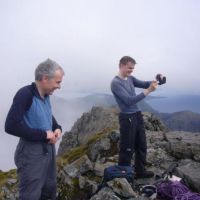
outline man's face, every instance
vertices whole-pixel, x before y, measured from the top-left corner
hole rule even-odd
[[[61,88],[61,84],[63,76],[63,72],[61,70],[57,70],[56,69],[55,74],[53,78],[50,78],[46,76],[44,76],[42,82],[42,86],[43,90],[46,95],[50,95],[53,94],[54,90],[59,89]]]
[[[123,75],[127,77],[128,76],[132,74],[130,73],[132,73],[135,66],[136,65],[131,62],[128,62],[128,63],[124,65],[122,63],[121,67],[121,71]]]

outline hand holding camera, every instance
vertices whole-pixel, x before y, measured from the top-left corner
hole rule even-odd
[[[144,92],[145,96],[146,96],[150,93],[156,90],[158,85],[162,85],[166,83],[166,77],[161,74],[157,74],[156,76],[156,80],[153,80],[150,85],[149,88],[145,89]]]
[[[146,96],[150,93],[156,90],[156,89],[158,85],[157,81],[155,80],[153,80],[148,88],[144,90],[144,95]]]
[[[155,81],[152,81],[148,89],[150,93],[151,92],[152,92],[156,90],[158,85],[157,81],[153,80]]]

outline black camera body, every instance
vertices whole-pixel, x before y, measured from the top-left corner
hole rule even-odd
[[[159,85],[165,84],[166,82],[166,77],[161,75],[162,74],[157,74],[156,76],[156,80],[157,80]]]

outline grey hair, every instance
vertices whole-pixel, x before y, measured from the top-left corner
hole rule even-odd
[[[37,67],[35,71],[35,80],[38,81],[42,80],[43,76],[45,75],[49,77],[49,78],[53,78],[55,74],[56,69],[57,70],[61,70],[63,73],[64,75],[64,71],[61,66],[54,61],[48,58],[48,59],[43,62],[40,63]]]

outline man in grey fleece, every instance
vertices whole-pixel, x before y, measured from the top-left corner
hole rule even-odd
[[[143,117],[140,110],[137,105],[138,102],[144,99],[147,95],[156,90],[158,84],[156,80],[150,81],[142,81],[137,79],[131,75],[135,66],[136,62],[134,59],[128,56],[125,56],[120,59],[119,66],[119,74],[112,79],[111,85],[111,89],[121,111],[119,115],[120,133],[120,145],[119,160],[118,164],[122,166],[127,166],[131,165],[131,159],[134,151],[135,153],[135,173],[137,178],[149,178],[154,176],[153,172],[145,170],[147,148]],[[135,87],[144,88],[143,92],[136,95]]]

